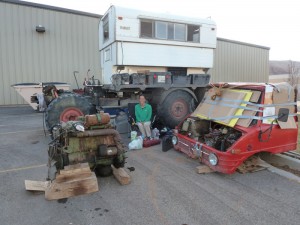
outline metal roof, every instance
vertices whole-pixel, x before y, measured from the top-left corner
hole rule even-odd
[[[223,38],[219,38],[218,36],[217,40],[227,42],[238,44],[239,44],[252,47],[260,48],[268,50],[270,50],[270,47],[263,46],[254,44],[252,44],[244,42],[237,41]]]

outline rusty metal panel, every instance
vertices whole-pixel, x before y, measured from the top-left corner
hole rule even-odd
[[[101,74],[100,65],[100,55],[98,51],[98,28],[99,18],[84,13],[78,14],[74,11],[71,12],[55,10],[50,8],[34,7],[29,4],[25,5],[21,3],[0,2],[0,25],[1,29],[0,36],[0,75],[1,73],[0,105],[19,104],[25,104],[21,98],[11,86],[16,83],[39,82],[66,82],[71,84],[71,88],[75,88],[76,84],[73,75],[73,71],[79,71],[78,78],[80,84],[89,68],[92,74],[99,78]],[[43,34],[36,32],[36,26],[43,25],[46,30]]]
[[[109,146],[115,146],[116,144],[112,135],[107,135],[109,136],[105,136],[85,137],[80,137],[82,138],[73,137],[69,138],[69,145],[67,150],[64,151],[68,153],[81,152],[94,152],[98,150],[99,145],[103,144]]]

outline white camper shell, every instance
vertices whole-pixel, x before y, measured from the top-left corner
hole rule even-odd
[[[216,47],[216,25],[214,21],[207,19],[192,18],[159,13],[147,12],[119,7],[115,6],[111,6],[101,19],[99,25],[99,48],[101,56],[102,80],[102,84],[111,84],[111,76],[119,72],[124,73],[135,73],[142,70],[148,70],[154,72],[165,72],[172,71],[173,68],[186,70],[186,74],[197,74],[205,73],[208,69],[213,67],[213,51]]]

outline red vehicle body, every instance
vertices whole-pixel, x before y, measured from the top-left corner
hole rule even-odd
[[[239,166],[248,158],[253,155],[261,152],[280,153],[297,149],[297,137],[298,129],[294,127],[293,129],[283,129],[277,124],[264,124],[263,120],[253,119],[251,124],[247,127],[236,125],[233,127],[228,127],[217,122],[206,120],[209,125],[209,129],[208,133],[197,139],[190,137],[191,133],[187,130],[183,131],[184,121],[195,120],[194,116],[189,116],[177,126],[172,137],[173,147],[192,158],[199,158],[200,162],[205,164],[215,171],[228,174],[234,173]],[[265,98],[265,92],[266,88],[264,84],[246,84],[240,85],[234,84],[231,89],[260,91],[261,93],[260,98],[257,103],[261,106],[264,104]],[[293,122],[297,121],[295,104],[292,107],[290,103],[290,109],[294,109],[289,111],[289,115]],[[209,140],[215,133],[219,134],[219,137],[217,137],[215,143]],[[257,112],[255,119],[256,118],[263,117],[263,112]],[[233,139],[228,139],[229,135],[233,137]],[[228,147],[225,150],[226,142]],[[203,118],[199,120],[203,122]],[[262,110],[264,107],[260,107]],[[218,127],[215,129],[212,127]]]

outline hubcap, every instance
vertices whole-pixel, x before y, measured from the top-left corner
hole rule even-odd
[[[187,105],[185,102],[186,101],[180,100],[176,100],[178,101],[174,102],[171,108],[171,113],[173,117],[180,118],[184,117],[188,112]]]
[[[60,117],[60,121],[66,122],[68,121],[72,121],[76,120],[78,116],[82,116],[84,115],[80,109],[74,107],[70,107],[66,109],[61,113]]]

